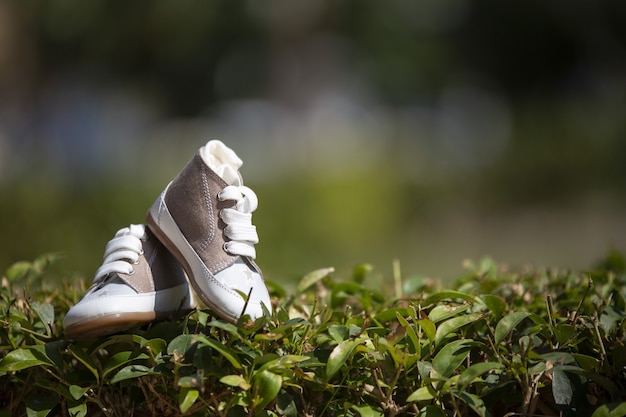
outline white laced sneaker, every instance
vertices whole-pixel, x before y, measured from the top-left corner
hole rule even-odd
[[[223,319],[236,323],[241,316],[247,313],[253,320],[264,315],[264,310],[271,311],[270,298],[260,270],[254,262],[256,255],[254,244],[258,243],[257,231],[252,222],[252,212],[257,208],[258,200],[254,192],[245,186],[238,170],[243,163],[235,153],[221,142],[214,140],[202,147],[165,190],[148,211],[147,222],[153,232],[181,263],[198,298]]]
[[[176,313],[192,309],[192,295],[182,267],[176,260],[144,225],[131,225],[118,231],[106,246],[102,265],[96,272],[93,283],[81,300],[68,311],[63,322],[66,337],[73,338],[107,335],[170,316]]]

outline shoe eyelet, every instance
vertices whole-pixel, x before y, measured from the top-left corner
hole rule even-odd
[[[230,253],[229,249],[229,245],[227,244],[230,242],[225,242],[223,245],[223,250],[228,253]]]
[[[130,269],[132,270],[126,275],[134,275],[135,274],[135,270],[134,269]]]
[[[143,256],[144,255],[144,251],[142,248],[139,253],[140,256]]]

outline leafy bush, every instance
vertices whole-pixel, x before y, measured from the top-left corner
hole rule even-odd
[[[413,416],[626,416],[625,280],[624,258],[613,253],[593,270],[584,274],[540,268],[513,272],[489,259],[467,264],[469,273],[444,290],[434,281],[417,277],[402,279],[398,271],[385,284],[394,289],[387,294],[381,282],[371,289],[372,267],[360,264],[349,281],[335,276],[332,268],[317,270],[305,276],[290,295],[278,285],[269,283],[275,304],[274,314],[253,322],[243,318],[237,327],[217,319],[203,309],[122,334],[101,338],[64,340],[61,322],[64,312],[84,292],[84,282],[45,289],[45,266],[55,258],[47,255],[31,263],[21,262],[9,268],[2,280],[0,304],[0,415],[5,416],[206,416]]]

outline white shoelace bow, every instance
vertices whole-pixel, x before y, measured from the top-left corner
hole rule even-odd
[[[256,228],[252,223],[252,212],[258,207],[258,199],[255,193],[248,187],[242,185],[240,186],[226,186],[217,196],[220,201],[233,200],[237,202],[235,208],[228,208],[220,211],[220,217],[227,226],[224,230],[224,234],[231,240],[225,243],[224,248],[227,252],[236,255],[247,256],[254,259],[257,255],[254,246],[259,240]]]
[[[114,238],[109,241],[106,246],[102,264],[95,273],[94,282],[96,282],[112,273],[130,274],[134,273],[133,265],[137,263],[140,257],[143,253],[141,238],[145,235],[145,225],[134,225],[121,229],[116,233]]]

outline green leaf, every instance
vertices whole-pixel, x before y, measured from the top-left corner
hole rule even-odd
[[[445,413],[440,407],[432,405],[428,405],[427,407],[421,408],[419,412],[418,417],[446,417]]]
[[[270,362],[281,357],[278,354],[273,352],[269,352],[269,353],[264,354],[255,361],[257,366],[262,366],[269,362]]]
[[[526,373],[531,376],[537,375],[546,371],[546,363],[544,362],[539,362],[541,361],[537,362],[533,365],[532,366],[528,366],[527,370],[526,370],[522,372]]]
[[[469,339],[462,339],[460,340],[455,340],[447,344],[437,353],[432,362],[432,366],[435,371],[444,378],[448,378],[461,364],[465,359],[469,353],[470,349],[479,344]]]
[[[422,305],[427,306],[431,304],[439,303],[444,300],[460,300],[472,302],[476,299],[470,295],[456,291],[453,291],[441,291],[434,294],[426,298],[422,303]]]
[[[514,312],[504,317],[497,323],[495,331],[495,343],[500,344],[512,331],[521,322],[525,319],[532,316],[533,314],[529,312]]]
[[[626,401],[618,404],[606,404],[602,405],[596,409],[592,416],[593,417],[626,417]]]
[[[489,294],[481,295],[480,298],[485,305],[491,313],[493,318],[497,319],[501,317],[507,309],[507,305],[505,301],[501,297]]]
[[[497,270],[498,266],[494,259],[493,259],[489,257],[485,257],[480,260],[479,270],[478,271],[480,275],[482,275],[495,274]]]
[[[135,378],[153,373],[150,368],[146,366],[137,364],[132,364],[120,369],[110,381],[111,384],[113,384],[126,380]]]
[[[290,368],[294,365],[310,359],[308,356],[298,355],[283,355],[285,356],[280,356],[265,363],[258,369],[263,370],[267,369],[269,370],[273,370],[277,372]]]
[[[174,355],[174,353],[181,356],[186,356],[189,350],[194,346],[197,341],[196,335],[186,334],[181,334],[173,339],[169,344],[167,348],[167,353],[170,355]]]
[[[196,335],[194,339],[201,343],[210,347],[216,351],[227,360],[237,369],[241,369],[243,367],[237,356],[236,352],[231,348],[220,343],[214,339]]]
[[[338,344],[345,340],[348,339],[349,335],[349,329],[344,325],[333,325],[329,327],[328,332]]]
[[[580,367],[587,371],[594,372],[598,372],[600,365],[600,360],[597,358],[591,356],[575,353],[574,352],[573,356]]]
[[[431,280],[425,276],[415,275],[410,277],[403,280],[402,287],[402,293],[405,295],[409,295],[414,294],[420,289],[426,286]]]
[[[406,334],[408,337],[410,342],[409,344],[409,348],[410,346],[409,352],[414,354],[422,352],[421,351],[421,347],[419,339],[417,335],[413,326],[407,326],[406,329]]]
[[[34,394],[26,398],[26,415],[29,417],[45,417],[49,415],[53,409],[57,406],[58,402],[55,398],[48,395],[40,394]]]
[[[15,372],[35,366],[53,366],[52,361],[47,356],[45,352],[45,346],[41,345],[35,345],[17,349],[9,352],[0,362],[0,375],[4,375],[8,372]]]
[[[597,383],[607,390],[611,394],[615,392],[617,388],[614,382],[610,379],[603,375],[592,372],[587,371],[579,367],[570,365],[561,365],[555,366],[551,369],[551,372],[563,371],[569,373],[571,373],[582,376]]]
[[[567,324],[559,324],[553,327],[553,331],[556,338],[559,343],[562,344],[568,341],[575,334],[576,330],[575,326]]]
[[[62,368],[64,365],[64,360],[60,352],[64,351],[68,345],[68,342],[63,340],[56,340],[58,341],[49,342],[45,344],[42,350],[42,355],[45,355],[45,359],[50,361],[52,363],[58,368]],[[39,355],[39,353],[36,354]]]
[[[371,264],[363,263],[365,264],[360,264],[355,267],[353,271],[353,278],[355,282],[359,284],[363,284],[366,276],[367,276],[367,274],[371,272],[374,268]]]
[[[369,406],[368,405],[362,406],[353,405],[351,408],[357,411],[361,417],[381,417],[385,414],[380,410],[376,410]]]
[[[346,340],[337,345],[332,351],[328,359],[326,370],[326,375],[328,379],[332,378],[341,368],[347,361],[352,352],[359,344],[363,342],[363,339],[360,338],[356,339],[352,339]]]
[[[391,357],[397,366],[401,366],[411,355],[407,355],[404,346],[400,347],[395,345],[389,341],[385,338],[379,338],[377,341],[377,350],[382,353],[387,352]]]
[[[417,321],[417,323],[427,336],[428,338],[431,342],[435,340],[436,334],[436,326],[434,322],[428,319],[421,319]]]
[[[444,338],[446,336],[462,327],[475,322],[481,319],[485,314],[478,312],[452,318],[444,322],[439,325],[436,331],[435,340],[435,345],[438,346]]]
[[[397,311],[396,313],[396,317],[399,323],[402,327],[407,327],[409,324],[407,320],[400,314]]]
[[[484,374],[491,371],[502,369],[503,365],[497,362],[480,362],[472,365],[463,371],[460,376],[457,383],[460,390],[465,390],[471,383]]]
[[[358,294],[362,291],[363,287],[359,284],[351,282],[343,282],[337,284],[333,286],[331,293],[330,302],[332,308],[336,308],[343,305],[348,297],[353,295]]]
[[[87,415],[87,405],[84,403],[77,403],[77,404],[69,406],[68,409],[69,415],[73,417],[86,417]]]
[[[187,412],[193,405],[199,397],[199,391],[194,388],[185,387],[181,387],[179,394],[179,406],[180,410],[183,414]]]
[[[486,407],[484,403],[477,395],[464,391],[460,391],[455,393],[454,395],[461,400],[480,417],[487,417],[487,411]]]
[[[265,284],[270,294],[278,299],[286,299],[287,297],[287,291],[280,285],[276,282],[271,281],[266,279]]]
[[[122,344],[136,345],[140,347],[144,347],[149,341],[143,337],[137,334],[120,334],[116,335],[112,335],[105,338],[103,340],[96,348],[92,349],[92,353],[115,345]]]
[[[296,289],[296,291],[299,295],[305,291],[317,282],[327,277],[335,271],[334,267],[329,267],[325,268],[322,268],[311,272],[305,275],[301,280]]]
[[[196,374],[191,374],[193,375],[185,376],[181,377],[178,381],[177,385],[180,387],[187,388],[199,388],[201,385],[201,378]]]
[[[203,326],[206,326],[209,318],[210,318],[210,316],[206,311],[200,310],[196,310],[194,314],[197,318],[197,322]]]
[[[61,397],[68,399],[75,401],[70,392],[69,387],[63,384],[59,384],[56,379],[38,378],[33,384],[37,386],[53,392],[57,394]],[[0,413],[0,417],[3,415]]]
[[[30,273],[32,269],[32,263],[25,261],[18,261],[10,266],[6,271],[5,275],[8,280],[13,283],[20,281],[26,278]]]
[[[281,390],[276,398],[276,408],[278,412],[278,415],[286,417],[298,417],[298,410],[297,406],[295,402],[292,398],[285,390]]]
[[[469,309],[471,305],[467,304],[458,306],[442,304],[434,307],[428,314],[428,318],[435,323],[446,320],[452,317],[457,316]]]
[[[46,253],[36,258],[32,263],[32,268],[38,275],[45,271],[48,266],[62,258],[62,254],[58,252],[54,252],[50,253]]]
[[[36,301],[30,304],[31,307],[45,327],[46,333],[50,337],[51,333],[50,325],[54,323],[54,317],[55,317],[53,305],[46,303],[43,304]]]
[[[234,387],[238,387],[244,390],[246,390],[250,389],[250,384],[240,375],[228,375],[221,378],[220,382],[226,385]]]
[[[203,372],[209,372],[213,367],[214,359],[213,354],[213,350],[208,346],[201,345],[197,348],[194,353],[192,362],[194,367]]]
[[[408,308],[392,308],[390,309],[384,310],[378,313],[374,317],[374,319],[377,323],[382,324],[392,321],[396,319],[398,314],[404,317],[411,315],[411,310]]]
[[[264,409],[278,394],[282,385],[282,378],[281,376],[267,370],[263,370],[255,373],[253,381],[253,391],[255,394],[255,398],[253,404],[255,412],[258,412]]]
[[[157,355],[161,353],[165,353],[167,347],[167,343],[164,339],[160,338],[152,338],[154,339],[147,340],[144,345],[143,347],[147,348],[152,354],[156,356]]]
[[[104,367],[102,374],[102,378],[105,378],[112,372],[126,364],[127,364],[135,360],[141,360],[149,358],[147,354],[133,351],[121,351],[111,356]]]
[[[549,362],[553,364],[566,365],[572,364],[576,363],[574,355],[568,352],[552,351],[553,352],[548,352],[538,356],[546,362]],[[525,338],[520,338],[520,341],[524,339]],[[529,341],[525,343],[531,343]]]
[[[556,404],[562,406],[568,406],[572,404],[572,400],[574,392],[571,382],[567,375],[562,371],[557,370],[552,372],[552,391],[554,399]]]
[[[418,389],[408,396],[407,401],[410,402],[429,401],[436,398],[437,394],[433,387],[428,385]]]
[[[237,327],[231,323],[226,322],[218,320],[214,320],[207,324],[207,326],[224,330],[236,339],[240,340],[244,340],[243,339]]]
[[[100,380],[100,375],[98,370],[91,357],[87,353],[80,349],[68,349],[71,354],[80,362],[93,374],[95,378],[98,385]]]
[[[78,400],[83,397],[86,392],[90,390],[90,387],[82,387],[75,385],[70,385],[69,390],[70,394],[74,400]]]
[[[606,333],[610,333],[616,329],[624,319],[624,312],[617,309],[613,307],[605,308],[600,317],[600,327],[605,330]]]

